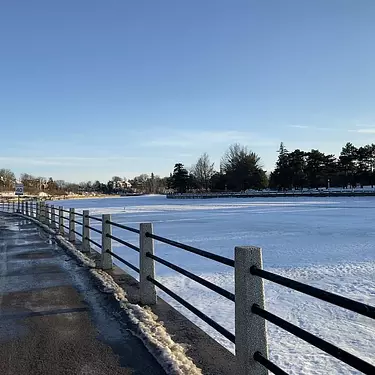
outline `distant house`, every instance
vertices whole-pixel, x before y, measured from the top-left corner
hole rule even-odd
[[[131,189],[132,185],[128,181],[124,180],[120,181],[117,181],[115,184],[115,189],[122,190],[124,190]]]

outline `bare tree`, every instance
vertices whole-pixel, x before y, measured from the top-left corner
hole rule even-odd
[[[209,188],[211,179],[214,173],[215,173],[214,168],[214,163],[211,163],[209,157],[207,153],[204,153],[198,160],[196,164],[191,168],[191,172],[195,178],[197,183],[199,187],[204,189],[207,191]]]
[[[0,169],[0,188],[3,190],[11,190],[14,186],[15,181],[16,179],[14,174],[11,170],[7,169]]]

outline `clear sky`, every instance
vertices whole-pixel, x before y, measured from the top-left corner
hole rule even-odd
[[[204,152],[208,152],[218,168],[221,156],[231,143],[238,142],[259,153],[267,170],[274,168],[279,143],[283,141],[289,149],[299,148],[307,150],[314,148],[337,154],[345,142],[351,141],[358,146],[375,140],[375,0],[367,0],[63,0],[1,0],[0,5],[0,168],[71,181],[107,180],[114,175],[130,177],[142,173],[168,175],[176,161],[189,166]]]

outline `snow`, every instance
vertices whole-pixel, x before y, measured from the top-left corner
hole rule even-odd
[[[265,269],[371,305],[375,305],[375,198],[369,197],[315,198],[273,198],[189,200],[171,200],[158,196],[148,197],[130,197],[96,200],[64,201],[64,207],[75,207],[79,210],[89,209],[92,216],[111,212],[113,221],[137,228],[141,222],[154,222],[154,233],[231,258],[235,246],[249,245],[262,247]],[[265,282],[266,306],[270,311],[375,365],[375,321],[307,296],[295,291]],[[358,372],[269,323],[268,328],[271,359],[290,374],[354,374]],[[157,278],[168,287],[231,331],[234,332],[234,304],[190,280],[157,263],[156,272]],[[228,267],[161,243],[156,243],[156,254],[231,291],[234,289],[233,270]],[[206,331],[229,350],[233,350],[233,345],[211,328],[170,298],[160,293],[169,302]],[[138,253],[113,242],[114,251],[138,267]],[[113,234],[138,246],[138,235],[113,227]],[[99,236],[92,232],[92,238],[99,241]],[[90,225],[97,227],[100,223],[92,221]],[[121,265],[132,275],[136,275]]]
[[[125,310],[128,316],[137,329],[132,331],[133,334],[140,338],[146,347],[154,356],[168,375],[202,375],[201,371],[186,354],[185,349],[182,345],[175,343],[167,332],[161,321],[158,321],[157,317],[149,308],[140,306],[136,304],[129,303],[124,290],[117,285],[111,276],[104,271],[92,269],[90,271],[101,283],[107,290],[111,291],[119,302],[121,307]]]

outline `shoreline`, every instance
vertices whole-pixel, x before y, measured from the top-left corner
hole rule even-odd
[[[316,198],[333,197],[366,197],[375,196],[375,190],[373,191],[362,191],[354,192],[356,191],[340,192],[331,191],[311,192],[278,192],[273,193],[269,192],[265,193],[260,192],[258,193],[210,193],[192,194],[188,193],[176,194],[170,194],[166,195],[166,199],[204,199],[241,198],[269,198],[292,197],[312,197]]]

